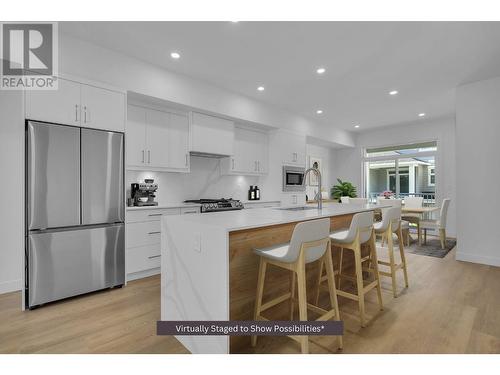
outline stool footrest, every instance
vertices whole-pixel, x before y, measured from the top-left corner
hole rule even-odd
[[[287,293],[263,304],[262,305],[260,310],[261,312],[267,310],[272,307],[291,298],[291,293],[289,292]]]
[[[378,280],[375,280],[373,281],[369,284],[363,288],[364,293],[365,293],[376,287],[378,284]]]
[[[359,301],[359,299],[358,295],[357,295],[340,290],[337,290],[337,295],[357,301]]]

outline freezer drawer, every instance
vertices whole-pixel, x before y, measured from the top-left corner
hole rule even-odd
[[[28,230],[80,225],[80,128],[41,123],[30,121],[27,125],[27,156],[26,160],[27,174],[27,208]]]
[[[40,233],[30,234],[28,244],[28,283],[29,307],[52,301],[101,289],[124,284],[125,280],[125,260],[124,237],[125,231],[124,224],[117,224],[97,227],[85,227],[60,231],[49,231]]]
[[[81,129],[82,201],[82,225],[92,224],[124,222],[124,195],[123,134],[99,130]]]

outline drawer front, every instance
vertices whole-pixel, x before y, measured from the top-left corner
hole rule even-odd
[[[181,208],[181,214],[193,214],[200,213],[200,208],[198,207],[190,207],[188,208]]]
[[[161,256],[160,245],[149,245],[151,246],[146,246],[131,248],[126,249],[126,268],[127,274],[144,271],[150,269],[159,268],[161,264]]]
[[[168,209],[149,209],[141,210],[127,211],[127,215],[126,222],[131,223],[149,221],[160,221],[162,215],[176,215],[180,214],[180,208],[170,208]]]
[[[152,221],[148,222],[132,223],[126,225],[127,239],[127,248],[150,245],[160,244],[161,240],[161,236],[160,221]]]

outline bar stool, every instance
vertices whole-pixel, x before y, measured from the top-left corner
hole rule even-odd
[[[389,262],[382,261],[378,261],[378,264],[390,267],[390,272],[379,271],[380,275],[391,277],[392,281],[392,287],[394,298],[397,298],[396,277],[396,271],[402,268],[404,275],[405,283],[405,287],[408,288],[408,281],[407,268],[403,244],[402,224],[401,217],[401,207],[392,207],[384,211],[382,218],[382,221],[374,224],[374,230],[376,234],[382,235],[382,238],[386,238],[387,240],[389,255]],[[394,259],[393,232],[398,238],[400,255],[401,257],[401,264],[396,264]]]
[[[373,212],[365,212],[355,214],[352,219],[349,229],[332,233],[330,236],[332,246],[341,247],[340,263],[338,275],[339,279],[339,288],[336,294],[353,300],[358,301],[360,316],[361,326],[365,328],[365,304],[364,297],[367,292],[374,288],[377,288],[377,296],[380,310],[383,310],[383,306],[378,268],[378,264],[375,243],[375,236],[373,228]],[[355,277],[349,276],[342,273],[342,266],[344,249],[349,249],[354,252],[355,264]],[[340,282],[341,278],[345,278],[350,279],[356,282],[357,289],[357,293],[355,294],[340,290]],[[374,280],[364,287],[363,278],[363,271],[366,271],[374,275]],[[361,258],[361,245],[368,243],[370,247],[370,255]],[[320,273],[317,292],[319,293],[319,287],[324,280],[324,276],[322,276],[322,266],[320,263]],[[369,261],[372,268],[362,267],[362,263]]]
[[[299,316],[300,321],[308,321],[307,308],[322,315],[316,320],[323,321],[331,319],[340,320],[340,316],[335,285],[330,242],[330,218],[314,220],[299,223],[295,226],[290,243],[253,250],[260,258],[254,320],[269,320],[261,315],[262,312],[286,300],[291,300],[291,306],[290,317],[293,321],[293,302],[295,298],[295,285],[297,280]],[[306,278],[305,265],[319,260],[326,264],[327,277],[330,296],[331,310],[326,310],[307,302],[306,289]],[[262,300],[266,270],[268,265],[273,265],[292,272],[292,280],[289,292],[263,304]],[[309,353],[309,341],[308,336],[288,336],[300,343],[302,353]],[[258,336],[251,336],[252,347],[256,345]],[[342,336],[338,336],[338,348],[342,349]]]

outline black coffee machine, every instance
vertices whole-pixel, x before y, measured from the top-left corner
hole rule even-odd
[[[145,179],[143,183],[131,183],[131,197],[133,201],[134,206],[156,206],[159,204],[155,200],[155,193],[158,188],[158,184],[154,183],[154,179]]]

